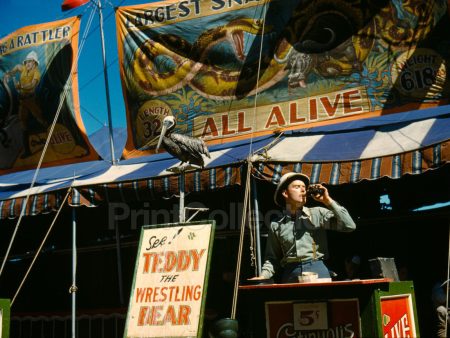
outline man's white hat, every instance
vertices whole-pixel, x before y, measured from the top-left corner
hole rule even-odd
[[[31,53],[30,51],[23,62],[25,65],[25,62],[30,60],[35,61],[37,65],[39,65],[38,56],[37,58],[37,53],[35,51],[31,51]]]
[[[292,181],[299,180],[303,181],[305,183],[306,189],[309,185],[309,181],[310,183],[309,177],[300,173],[290,172],[285,174],[281,177],[276,189],[274,196],[274,200],[275,204],[281,207],[285,206],[284,205],[284,199],[283,199],[281,194],[288,186]]]

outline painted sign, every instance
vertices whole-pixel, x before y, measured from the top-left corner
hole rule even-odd
[[[194,223],[166,225],[153,227],[147,226],[142,228],[139,247],[125,328],[124,337],[128,338],[141,337],[201,337],[203,311],[206,293],[210,259],[214,233],[214,222],[200,222]]]
[[[293,307],[294,317],[293,315],[294,327],[295,331],[314,330],[328,330],[327,302],[315,302],[313,303],[302,303],[294,304]]]
[[[78,49],[78,41],[80,18],[73,17],[64,20],[24,27],[0,39],[0,174],[36,167],[51,131],[51,135],[42,165],[43,167],[98,159],[98,155],[88,141],[79,110],[76,64]],[[58,111],[59,117],[53,129],[51,127]]]
[[[324,0],[312,1],[293,0],[289,1],[267,0],[249,1],[225,0],[173,0],[118,8],[116,15],[121,76],[127,113],[128,139],[123,156],[130,157],[152,154],[161,130],[161,120],[168,115],[176,116],[176,132],[203,138],[208,144],[221,143],[286,130],[376,116],[448,103],[450,83],[447,79],[446,65],[450,62],[447,33],[437,27],[447,19],[447,0],[428,1],[416,0],[407,1],[389,0],[376,7],[365,1]]]
[[[401,338],[416,337],[415,325],[416,326],[412,303],[411,294],[407,294],[403,295],[380,297],[381,305],[381,315],[383,330],[383,338]]]
[[[331,299],[324,302],[316,302],[300,303],[292,301],[276,302],[266,302],[265,306],[266,316],[266,329],[268,338],[281,338],[296,337],[300,338],[315,337],[356,338],[361,338],[361,331],[359,313],[359,304],[358,299]]]

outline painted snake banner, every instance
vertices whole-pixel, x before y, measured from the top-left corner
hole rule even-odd
[[[249,0],[181,0],[117,8],[116,16],[121,76],[127,112],[128,138],[123,157],[128,158],[153,153],[161,127],[161,120],[168,115],[173,115],[177,123],[176,130],[180,133],[202,138],[210,144],[220,143],[293,129],[305,128],[320,124],[333,123],[446,104],[450,88],[446,70],[450,55],[449,24],[446,0],[426,2],[420,0],[371,2],[364,1],[294,0],[253,1]]]
[[[24,27],[0,39],[0,174],[15,171],[36,168],[50,132],[56,112],[60,109],[60,114],[50,138],[49,145],[42,163],[43,167],[98,159],[98,156],[88,141],[80,115],[76,72],[74,67],[78,50],[78,40],[80,21],[78,16],[58,21]]]

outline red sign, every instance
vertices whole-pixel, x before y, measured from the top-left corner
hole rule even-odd
[[[342,299],[340,300],[330,300],[317,303],[320,304],[326,304],[327,319],[326,328],[316,329],[305,329],[304,325],[302,329],[296,329],[295,322],[294,308],[300,304],[304,304],[300,318],[306,319],[311,328],[316,327],[315,322],[316,319],[322,321],[324,316],[317,314],[317,307],[308,312],[306,306],[315,304],[313,303],[300,303],[291,301],[283,302],[266,302],[266,329],[268,338],[307,337],[313,337],[356,338],[362,337],[361,332],[359,316],[359,304],[357,299]]]
[[[407,294],[408,295],[400,295],[384,297],[381,297],[381,313],[383,329],[383,338],[403,338],[414,337],[416,336],[415,327],[415,320],[412,305],[411,295]]]

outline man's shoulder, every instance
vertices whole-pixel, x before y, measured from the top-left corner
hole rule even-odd
[[[276,229],[277,229],[283,224],[287,222],[288,220],[286,215],[274,215],[270,220],[270,227],[275,230]]]
[[[286,221],[286,216],[279,216],[272,218],[270,221],[271,224],[280,224]]]

